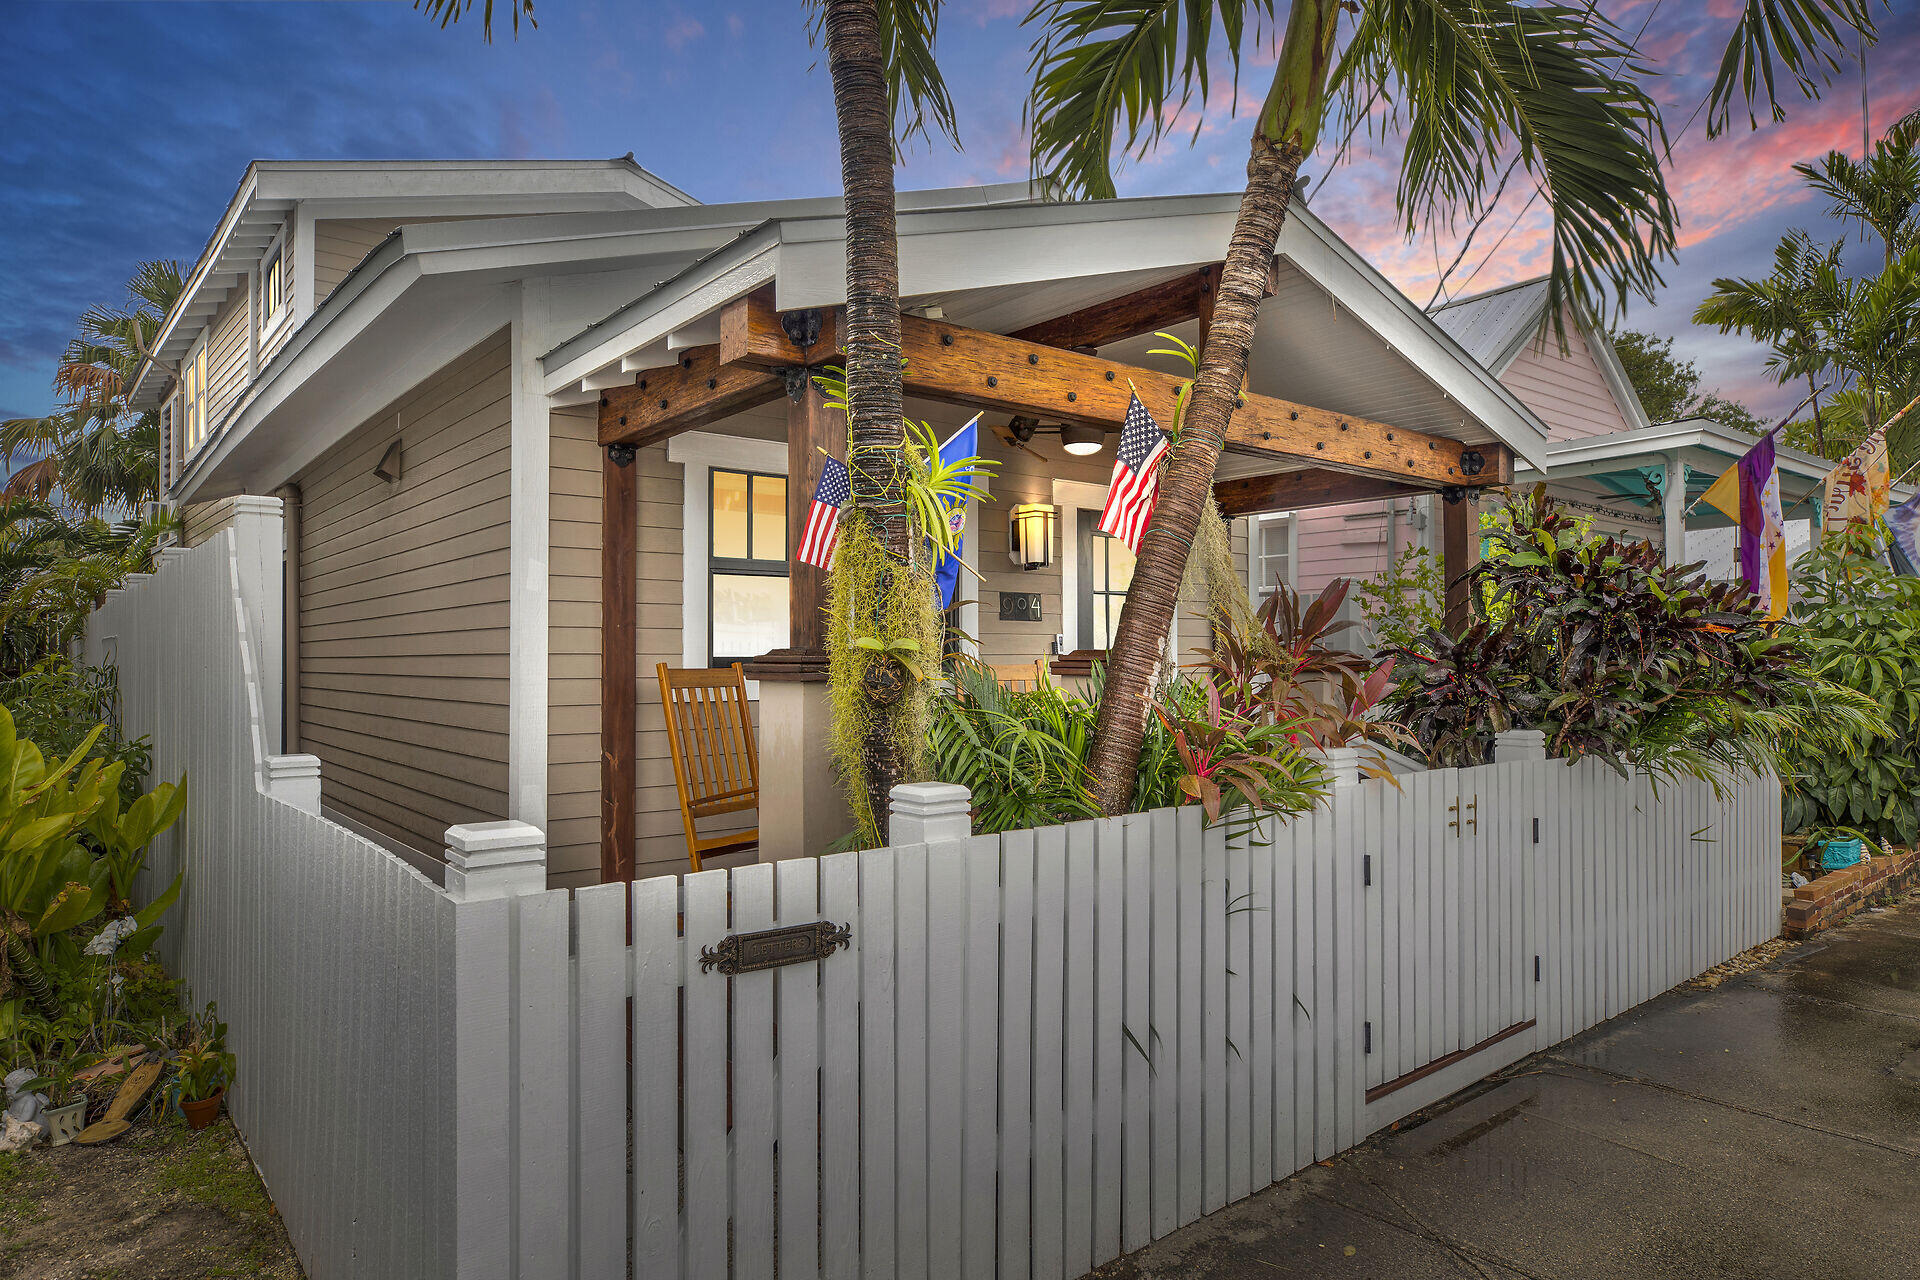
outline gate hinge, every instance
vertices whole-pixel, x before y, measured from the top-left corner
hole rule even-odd
[[[1541,843],[1541,819],[1537,816],[1532,819],[1533,844],[1537,845]]]
[[[1371,1055],[1372,1049],[1372,1028],[1370,1020],[1363,1023],[1364,1052]]]
[[[1373,882],[1372,877],[1372,865],[1371,854],[1363,855],[1363,886],[1371,886]]]
[[[1534,959],[1534,981],[1537,983],[1541,981],[1541,958],[1537,953]]]

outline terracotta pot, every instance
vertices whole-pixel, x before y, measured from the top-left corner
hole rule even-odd
[[[223,1088],[209,1098],[191,1101],[182,1101],[180,1105],[190,1129],[195,1130],[203,1129],[211,1125],[218,1115],[224,1096]]]

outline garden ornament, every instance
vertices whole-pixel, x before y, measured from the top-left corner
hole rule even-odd
[[[4,1079],[7,1100],[6,1113],[9,1117],[28,1122],[37,1122],[49,1099],[45,1093],[25,1091],[25,1084],[37,1077],[31,1068],[21,1067],[8,1074]]]

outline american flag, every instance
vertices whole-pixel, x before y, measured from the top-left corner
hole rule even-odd
[[[850,498],[850,472],[844,463],[827,456],[813,496],[806,528],[797,555],[799,561],[825,570],[831,565],[837,538],[837,529],[842,507]]]
[[[1119,441],[1108,496],[1097,527],[1101,532],[1120,539],[1135,553],[1157,500],[1158,482],[1157,465],[1168,449],[1168,439],[1136,395],[1131,397]]]

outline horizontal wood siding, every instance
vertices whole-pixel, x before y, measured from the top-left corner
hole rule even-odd
[[[220,499],[212,502],[184,505],[180,511],[182,526],[181,536],[183,545],[188,548],[198,547],[232,523],[232,499]]]
[[[1551,440],[1576,439],[1626,430],[1628,425],[1581,332],[1570,324],[1566,332],[1569,347],[1564,353],[1550,336],[1544,344],[1529,344],[1501,376],[1502,383],[1546,424]]]
[[[1295,589],[1311,597],[1337,577],[1363,581],[1378,577],[1389,569],[1394,555],[1420,540],[1408,514],[1409,499],[1397,501],[1398,516],[1389,520],[1389,503],[1377,501],[1316,509],[1300,513],[1297,538],[1298,560],[1295,571]]]
[[[249,301],[247,284],[244,280],[231,290],[209,326],[207,387],[208,391],[207,421],[209,428],[217,425],[248,385]]]
[[[353,268],[389,234],[404,223],[396,219],[325,219],[314,222],[314,259],[315,305],[322,303]]]
[[[303,502],[300,555],[301,733],[303,748],[322,758],[326,805],[420,852],[440,857],[447,825],[505,818],[508,720],[508,589],[510,414],[508,344],[504,330],[462,356],[368,421],[299,476]],[[372,473],[396,438],[401,444],[401,479],[392,485]]]

